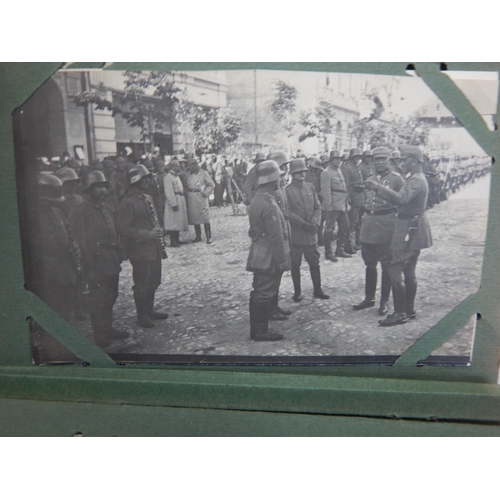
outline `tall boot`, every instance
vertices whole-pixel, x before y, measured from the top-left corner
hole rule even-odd
[[[180,247],[179,235],[179,231],[170,231],[171,247]]]
[[[388,305],[391,289],[391,282],[389,274],[388,269],[382,268],[381,281],[381,295],[380,300],[379,315],[383,316],[383,315],[387,314],[388,310]]]
[[[210,223],[205,223],[204,226],[205,233],[207,241],[207,244],[211,244],[212,242],[211,226]]]
[[[354,310],[361,310],[375,306],[375,297],[377,282],[377,269],[372,267],[366,267],[365,274],[365,299],[360,303],[356,305],[352,305]]]
[[[320,246],[324,246],[323,229],[323,225],[320,225],[320,226],[317,231],[318,247]]]
[[[338,262],[338,259],[333,255],[332,248],[332,242],[333,236],[331,232],[329,231],[325,231],[324,234],[325,259],[334,262]]]
[[[195,231],[195,240],[194,238],[193,243],[200,242],[202,241],[201,234],[201,225],[197,224],[194,225]]]
[[[299,302],[302,300],[301,293],[301,282],[300,267],[292,267],[291,272],[292,280],[294,287],[294,294],[293,298],[294,302]]]
[[[352,257],[351,253],[356,253],[354,252],[350,252],[345,249],[343,244],[340,239],[338,240],[337,241],[337,246],[335,255],[338,257],[345,258],[350,258]]]
[[[145,291],[134,290],[133,296],[136,307],[137,315],[137,324],[142,327],[146,328],[150,328],[154,327],[154,324],[149,317],[147,311],[147,304],[148,298]]]
[[[155,289],[150,289],[147,293],[147,313],[148,317],[152,320],[163,320],[167,319],[169,315],[167,313],[163,313],[155,311],[154,307]]]
[[[392,284],[392,289],[394,305],[394,313],[388,316],[383,320],[379,320],[379,324],[382,326],[394,326],[406,323],[408,319],[405,311],[406,299],[405,284],[401,280],[401,282]]]
[[[415,278],[405,278],[406,295],[405,306],[405,310],[407,315],[409,319],[416,319],[416,314],[414,306],[414,303],[417,291],[417,282]]]
[[[278,304],[278,295],[275,295],[269,303],[269,309],[268,316],[269,320],[276,321],[283,321],[288,319],[288,316],[293,313],[290,311],[286,311],[280,308]]]
[[[268,303],[255,302],[253,299],[250,299],[250,334],[251,340],[258,341],[279,341],[283,339],[283,335],[275,333],[269,329],[268,317],[269,307]]]
[[[317,266],[310,266],[310,273],[313,285],[313,296],[323,300],[327,300],[331,297],[322,291],[321,282],[321,274],[319,265]]]

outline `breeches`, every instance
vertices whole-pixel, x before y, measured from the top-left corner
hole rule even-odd
[[[362,243],[361,254],[367,268],[376,268],[379,261],[383,269],[388,269],[391,262],[391,253],[390,244],[376,244]]]
[[[291,257],[291,265],[292,269],[296,269],[300,268],[302,260],[303,255],[310,267],[315,267],[319,266],[320,255],[316,245],[315,245],[303,246],[292,245],[290,253]]]
[[[392,249],[391,253],[392,253],[391,261],[389,267],[389,273],[392,284],[397,284],[402,282],[404,274],[405,283],[410,280],[416,281],[415,271],[419,255],[420,255],[420,250]]]
[[[140,293],[149,290],[156,290],[161,282],[161,260],[155,260],[151,261],[143,260],[130,260],[133,268],[133,279],[134,283],[133,290]]]
[[[347,234],[349,229],[349,223],[348,218],[346,212],[338,211],[330,211],[325,213],[325,232],[333,233],[335,228],[335,224],[338,223],[338,231],[337,238],[340,240],[344,238]]]
[[[253,283],[252,285],[253,289],[251,292],[250,296],[253,301],[260,303],[267,303],[273,299],[279,292],[279,288],[283,272],[279,271],[273,272],[254,272]]]

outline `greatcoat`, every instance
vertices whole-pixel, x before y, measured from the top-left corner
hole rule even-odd
[[[215,185],[209,174],[205,170],[201,170],[197,173],[191,173],[187,175],[186,180],[187,213],[189,225],[196,225],[208,223],[210,222],[209,211],[209,195],[213,192]]]
[[[183,184],[179,176],[176,176],[169,172],[163,179],[163,183],[165,195],[164,228],[167,231],[188,231],[188,219],[186,202]],[[175,212],[174,207],[179,207]]]

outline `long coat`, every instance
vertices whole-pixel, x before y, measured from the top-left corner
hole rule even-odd
[[[252,200],[248,209],[250,227],[249,232],[252,241],[247,264],[247,271],[258,272],[272,272],[291,270],[290,251],[290,236],[288,230],[288,224],[277,203],[276,199],[272,194],[264,193],[257,193]]]
[[[187,203],[187,212],[189,225],[196,225],[210,222],[209,211],[209,195],[213,192],[215,185],[213,181],[207,172],[201,169],[197,174],[192,173],[188,175],[186,179]]]
[[[312,183],[304,182],[300,185],[293,179],[291,183],[286,189],[286,193],[288,201],[288,212],[291,229],[291,239],[292,245],[305,246],[313,245],[317,243],[317,232],[310,232],[303,229],[304,223],[311,223],[319,226],[321,222],[321,206],[314,187]]]
[[[163,183],[165,195],[164,226],[164,230],[179,231],[188,231],[188,219],[186,202],[183,184],[179,177],[169,173],[163,178]],[[174,211],[173,207],[178,207],[177,211]]]
[[[340,169],[327,168],[322,172],[320,177],[321,183],[322,210],[325,212],[332,211],[340,211],[345,212],[347,209],[347,190],[344,178]]]

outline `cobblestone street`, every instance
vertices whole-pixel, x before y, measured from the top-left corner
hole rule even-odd
[[[281,288],[280,305],[294,312],[287,321],[271,323],[272,328],[284,334],[285,340],[275,343],[258,343],[250,341],[248,305],[252,274],[245,271],[249,245],[247,216],[233,216],[231,207],[211,209],[213,244],[208,245],[204,242],[168,249],[168,259],[163,262],[163,282],[157,292],[157,308],[170,314],[169,318],[150,329],[139,328],[135,322],[135,310],[131,289],[131,265],[124,261],[120,281],[120,295],[114,309],[116,327],[129,332],[129,339],[117,341],[106,350],[117,353],[276,356],[313,356],[394,355],[402,353],[464,299],[478,289],[484,247],[488,202],[482,193],[488,192],[489,178],[484,178],[427,212],[434,238],[434,247],[422,251],[417,270],[419,285],[416,305],[417,319],[393,328],[378,327],[378,306],[359,312],[353,310],[351,306],[364,298],[364,266],[360,253],[350,259],[342,259],[337,263],[325,261],[322,247],[321,269],[324,291],[332,297],[326,301],[313,299],[311,282],[306,263],[302,266],[303,300],[299,305],[292,301],[293,287],[289,271],[284,275]],[[469,325],[435,352],[441,355],[464,355],[469,354],[473,328]],[[91,337],[89,322],[80,322],[75,326]],[[195,237],[191,227],[191,232],[181,233],[181,241],[190,242]]]

